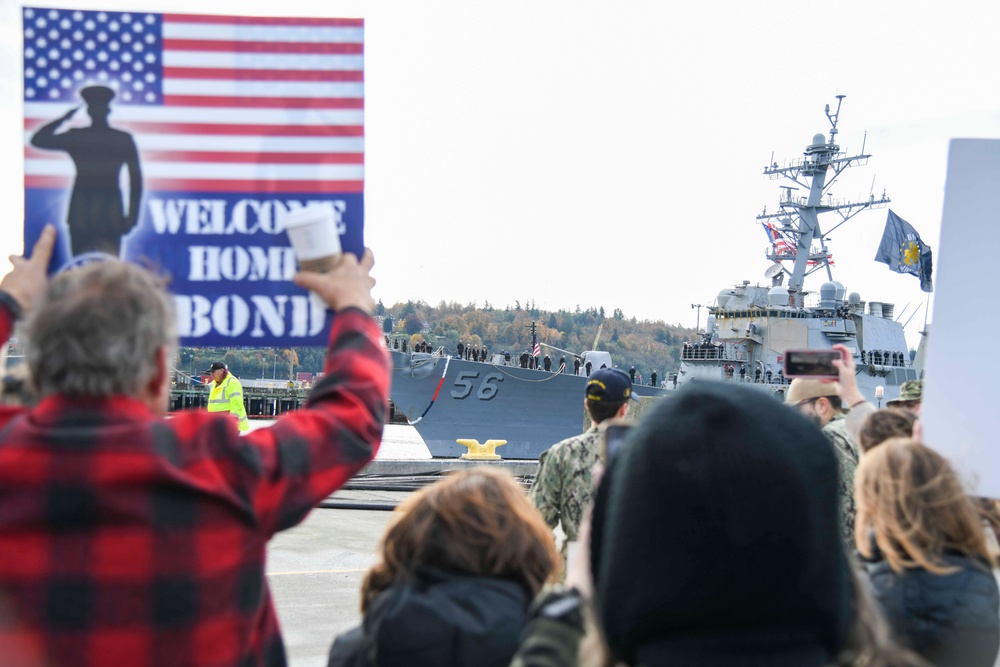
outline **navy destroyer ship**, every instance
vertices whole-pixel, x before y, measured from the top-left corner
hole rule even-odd
[[[782,399],[789,383],[782,373],[784,352],[791,349],[823,349],[841,343],[850,349],[858,366],[859,389],[875,403],[897,396],[901,382],[918,377],[918,369],[911,363],[902,325],[893,319],[894,305],[874,301],[866,304],[858,293],[847,294],[842,284],[833,280],[827,235],[861,211],[885,207],[890,201],[885,195],[855,202],[834,200],[827,191],[844,170],[866,164],[870,154],[846,155],[836,143],[842,94],[833,113],[826,107],[830,135],[816,134],[802,157],[783,167],[772,162],[763,172],[773,179],[785,178],[795,185],[784,187],[777,211],[756,216],[770,240],[769,265],[765,272],[766,285],[751,285],[749,281],[721,291],[709,309],[706,329],[700,339],[684,347],[677,378],[655,387],[637,385],[634,392],[641,397],[662,397],[675,387],[694,381],[747,382]],[[390,349],[393,367],[391,398],[395,407],[418,432],[434,457],[455,457],[467,451],[456,439],[503,439],[509,443],[496,451],[505,458],[534,458],[557,441],[581,432],[584,428],[583,399],[586,376],[583,363],[578,374],[527,369],[506,364],[498,354],[485,363],[453,357],[441,350],[429,353]],[[591,351],[578,355],[596,368],[614,365],[607,352]],[[805,278],[818,273],[826,277],[817,294],[805,290]],[[821,227],[820,216],[834,219],[831,226]]]
[[[886,207],[890,200],[884,194],[859,201],[836,200],[829,195],[829,188],[845,170],[867,164],[870,154],[846,155],[837,144],[838,122],[844,95],[837,95],[837,110],[824,109],[830,125],[828,137],[817,133],[801,157],[782,167],[773,162],[763,170],[765,175],[793,183],[783,187],[777,211],[770,213],[766,210],[756,217],[768,238],[770,249],[766,256],[772,263],[763,274],[769,285],[751,285],[749,280],[719,292],[708,314],[706,330],[697,343],[683,348],[677,386],[697,380],[726,380],[752,383],[783,398],[788,381],[782,375],[784,352],[794,349],[824,349],[840,343],[850,350],[857,366],[859,390],[876,404],[899,395],[900,383],[919,377],[919,368],[911,361],[902,325],[894,319],[895,304],[863,300],[859,292],[848,293],[842,283],[834,281],[828,235],[862,211]],[[805,278],[816,273],[826,278],[816,294],[805,289]]]
[[[441,350],[429,353],[391,349],[392,371],[391,399],[396,412],[405,415],[407,422],[415,427],[433,457],[456,457],[468,451],[457,439],[472,439],[484,444],[488,440],[506,440],[507,444],[496,450],[504,459],[535,459],[554,443],[583,431],[585,426],[583,404],[588,368],[614,367],[611,355],[605,351],[588,351],[576,355],[581,361],[578,375],[570,369],[546,371],[542,369],[522,368],[515,360],[508,362],[502,354],[494,354],[487,362],[473,361],[449,355]],[[667,391],[664,387],[635,384],[633,390],[636,397],[660,397]]]

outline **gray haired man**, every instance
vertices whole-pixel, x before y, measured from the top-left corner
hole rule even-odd
[[[381,438],[389,378],[386,353],[373,318],[371,252],[358,259],[346,252],[329,274],[298,273],[295,282],[316,292],[337,313],[330,331],[324,378],[316,384],[304,408],[242,438],[230,415],[191,411],[164,420],[170,389],[170,366],[177,344],[173,301],[157,277],[136,266],[112,260],[69,270],[47,283],[45,273],[56,235],[48,228],[28,259],[14,258],[14,270],[0,282],[0,343],[8,341],[15,320],[25,314],[27,360],[42,401],[36,407],[0,409],[0,574],[5,599],[17,613],[20,627],[0,626],[0,641],[19,635],[45,649],[44,664],[285,665],[286,657],[264,569],[266,545],[272,534],[295,525],[374,456]]]

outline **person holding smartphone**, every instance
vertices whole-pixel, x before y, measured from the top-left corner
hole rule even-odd
[[[628,374],[620,370],[603,368],[595,371],[589,377],[585,391],[584,406],[594,425],[583,434],[558,442],[540,455],[537,476],[528,494],[551,528],[561,523],[565,538],[562,547],[563,558],[568,556],[577,538],[578,530],[585,510],[592,502],[595,488],[594,475],[600,464],[604,441],[601,423],[617,418],[622,418],[627,414],[630,400],[637,400],[632,393],[632,383]]]
[[[858,446],[847,430],[844,415],[843,405],[836,383],[801,377],[796,377],[790,385],[785,402],[819,426],[833,447],[837,457],[839,472],[839,489],[842,536],[847,549],[853,551],[855,511],[854,484],[855,474],[859,461]]]

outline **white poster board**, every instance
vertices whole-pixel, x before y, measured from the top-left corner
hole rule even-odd
[[[991,354],[1000,331],[1000,302],[996,288],[1000,278],[1000,181],[1000,140],[954,139],[950,145],[940,241],[937,258],[933,323],[929,340],[922,408],[924,440],[948,458],[975,494],[1000,499],[1000,426],[996,408],[998,396],[996,358]]]

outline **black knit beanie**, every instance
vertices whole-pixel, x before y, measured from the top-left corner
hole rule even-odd
[[[612,653],[631,664],[660,665],[807,667],[828,664],[845,644],[851,621],[851,587],[848,565],[839,537],[837,464],[831,444],[814,424],[763,392],[724,383],[694,383],[665,398],[635,426],[604,475],[596,497],[593,520],[591,554],[599,616]]]

